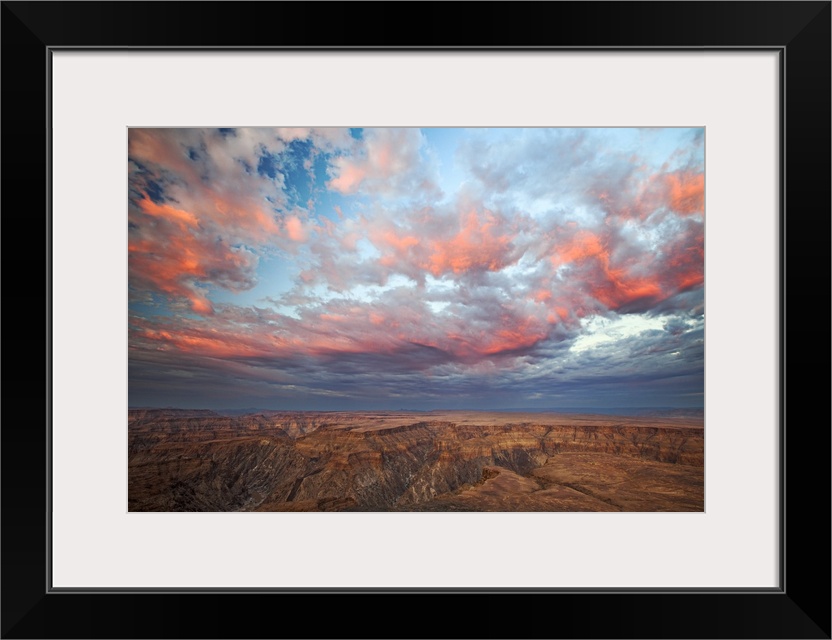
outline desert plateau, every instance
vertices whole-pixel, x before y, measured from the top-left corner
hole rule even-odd
[[[581,414],[458,411],[397,412],[393,411],[328,412],[264,411],[232,416],[208,410],[130,409],[128,420],[128,507],[130,512],[373,511],[453,512],[458,511],[516,512],[695,512],[704,510],[704,432],[702,415],[686,414],[620,416]]]

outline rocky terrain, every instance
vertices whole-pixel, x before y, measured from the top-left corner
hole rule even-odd
[[[614,416],[471,412],[261,412],[229,417],[210,411],[135,409],[128,412],[129,511],[702,511],[704,507],[704,432],[702,416]]]

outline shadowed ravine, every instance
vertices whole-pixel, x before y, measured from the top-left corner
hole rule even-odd
[[[209,411],[131,410],[129,414],[129,511],[695,511],[704,510],[704,436],[701,417],[638,417],[470,412],[266,412],[230,418]]]

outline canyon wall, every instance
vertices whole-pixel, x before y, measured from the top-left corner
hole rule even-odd
[[[234,418],[217,414],[181,415],[140,410],[129,416],[129,511],[156,511],[499,510],[702,510],[704,506],[704,429],[695,420],[650,418],[646,419],[581,416],[522,415],[523,421],[512,422],[510,415],[459,413],[436,414],[263,412]]]

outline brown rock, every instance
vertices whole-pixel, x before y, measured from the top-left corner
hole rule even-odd
[[[701,511],[704,506],[704,431],[699,417],[633,418],[470,412],[434,412],[419,414],[391,412],[266,412],[231,418],[210,412],[136,410],[128,415],[129,445],[129,507],[130,511],[357,510],[618,511]]]

